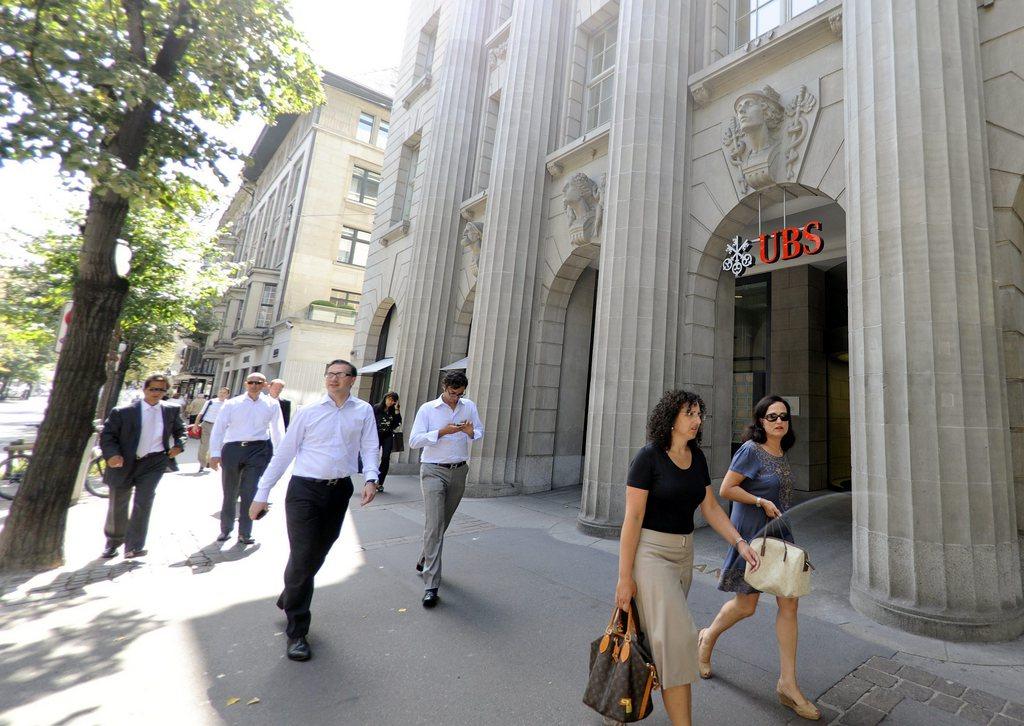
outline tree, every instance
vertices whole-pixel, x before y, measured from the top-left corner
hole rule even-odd
[[[25,480],[0,535],[0,571],[49,569],[62,563],[66,510],[82,451],[86,445],[112,335],[131,284],[131,274],[117,267],[115,253],[130,211],[153,203],[169,210],[179,209],[174,188],[199,170],[211,170],[226,182],[216,163],[239,155],[202,126],[204,120],[225,125],[237,122],[243,113],[257,113],[269,122],[279,113],[300,113],[323,101],[318,74],[281,0],[49,0],[0,0],[0,44],[5,58],[0,67],[0,158],[27,159],[58,157],[67,180],[88,191],[88,206],[82,230],[73,293],[75,309],[58,363],[50,402]]]

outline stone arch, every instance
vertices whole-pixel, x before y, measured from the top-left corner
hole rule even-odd
[[[450,351],[449,356],[452,360],[458,360],[468,356],[470,331],[472,326],[477,285],[474,278],[468,290],[457,305],[449,344]]]
[[[377,361],[384,324],[390,313],[394,312],[389,328],[389,336],[396,335],[396,321],[398,312],[395,299],[391,297],[386,297],[378,303],[373,312],[370,321],[365,345],[363,349],[363,357],[362,366]],[[358,396],[364,400],[369,400],[372,387],[372,376],[360,376],[358,384]]]

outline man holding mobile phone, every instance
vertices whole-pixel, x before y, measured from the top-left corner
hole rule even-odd
[[[357,374],[355,366],[341,358],[330,362],[325,369],[325,395],[317,402],[304,407],[295,414],[281,443],[259,481],[257,491],[249,510],[251,519],[259,519],[268,511],[270,492],[294,458],[295,463],[285,502],[285,510],[290,552],[284,575],[284,588],[276,603],[287,615],[287,658],[298,661],[309,660],[312,654],[307,638],[311,618],[310,607],[314,589],[314,578],[339,535],[354,487],[351,477],[357,470],[360,455],[366,480],[361,493],[363,507],[374,499],[379,469],[379,445],[373,407],[350,394]]]
[[[483,437],[484,431],[475,404],[464,396],[469,381],[463,371],[449,371],[442,380],[443,392],[438,399],[425,403],[418,409],[408,444],[413,448],[423,448],[420,470],[421,484],[424,499],[425,521],[422,553],[415,569],[422,573],[426,591],[422,603],[427,608],[435,607],[439,601],[438,590],[441,579],[441,556],[444,535],[463,496],[467,475],[470,443]]]

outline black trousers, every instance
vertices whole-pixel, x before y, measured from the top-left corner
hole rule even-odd
[[[343,479],[333,486],[328,486],[303,477],[292,476],[285,499],[286,518],[290,552],[284,575],[284,588],[277,602],[278,607],[285,611],[287,618],[286,634],[290,638],[302,637],[308,633],[311,617],[310,608],[314,587],[314,578],[339,535],[353,490],[353,484],[350,478]]]
[[[392,452],[394,441],[393,434],[380,438],[381,450],[378,484],[383,486],[390,467],[390,459]]]
[[[115,548],[125,542],[127,551],[144,549],[156,488],[168,462],[166,453],[158,453],[136,460],[125,462],[126,471],[123,480],[116,484],[111,484],[107,515],[104,531],[108,548]]]
[[[249,516],[249,509],[256,493],[259,480],[269,463],[273,452],[272,444],[268,441],[247,443],[244,447],[241,442],[231,442],[223,445],[221,455],[222,483],[223,496],[221,514],[221,532],[228,535],[234,528],[236,506],[238,506],[238,519],[239,535],[247,537],[252,533],[252,521]]]

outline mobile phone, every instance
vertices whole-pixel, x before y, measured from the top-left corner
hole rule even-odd
[[[256,517],[255,519],[258,520],[262,519],[269,511],[269,509],[272,505],[268,503],[266,508],[260,511],[260,512]]]

